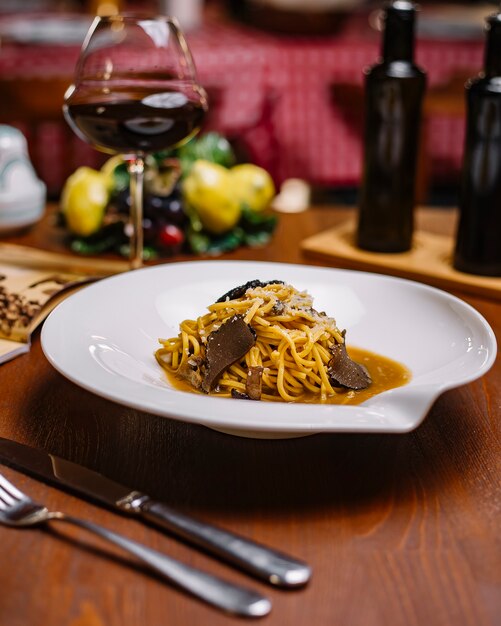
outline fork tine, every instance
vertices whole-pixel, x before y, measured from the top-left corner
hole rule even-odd
[[[26,496],[9,482],[5,477],[0,474],[0,487],[2,487],[6,494],[12,498],[20,500]]]
[[[8,508],[9,507],[9,503],[4,501],[5,499],[5,493],[6,493],[0,486],[0,511],[4,511],[3,510]]]
[[[4,502],[7,506],[11,506],[15,504],[16,504],[17,501],[19,501],[14,498],[6,491],[0,487],[0,502]]]

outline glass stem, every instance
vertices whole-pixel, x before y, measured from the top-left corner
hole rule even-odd
[[[128,170],[130,177],[130,196],[131,202],[129,222],[130,234],[130,250],[129,259],[131,269],[136,269],[142,266],[143,260],[143,230],[142,226],[143,216],[143,197],[144,175],[144,159],[138,156],[128,162]]]

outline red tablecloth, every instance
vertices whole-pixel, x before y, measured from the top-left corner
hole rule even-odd
[[[362,155],[360,111],[343,95],[351,88],[361,94],[364,68],[374,62],[379,53],[379,35],[368,28],[367,19],[357,16],[338,34],[317,39],[280,37],[235,25],[210,23],[188,36],[202,83],[220,95],[209,124],[227,134],[242,136],[255,161],[271,170],[278,182],[289,177],[301,177],[323,185],[357,185],[360,176]],[[446,84],[457,71],[474,74],[482,67],[483,41],[429,40],[417,41],[417,62],[427,71],[429,89]],[[72,75],[78,51],[74,46],[6,45],[0,49],[0,73],[3,77]],[[452,179],[459,170],[463,146],[464,121],[460,118],[435,116],[427,120],[428,150],[434,180]],[[45,129],[44,142],[49,134],[51,150],[57,152],[57,129],[52,125]],[[86,162],[93,161],[90,149],[81,147],[77,157]],[[57,168],[55,162],[52,167],[53,185]],[[52,175],[46,170],[44,177]]]

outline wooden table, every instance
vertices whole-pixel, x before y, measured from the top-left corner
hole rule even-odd
[[[27,443],[74,460],[134,486],[185,511],[306,559],[315,569],[311,583],[303,590],[286,592],[270,588],[145,525],[97,507],[6,468],[1,470],[31,495],[50,506],[97,522],[182,560],[266,592],[273,601],[273,612],[261,622],[271,625],[478,626],[499,624],[501,609],[500,466],[501,360],[481,380],[442,395],[418,430],[404,435],[326,434],[288,440],[251,440],[220,434],[207,428],[138,412],[98,398],[66,380],[48,365],[36,336],[30,353],[0,367],[0,436]],[[83,533],[58,527],[48,530],[13,530],[0,527],[0,623],[7,626],[44,625],[98,626],[217,625],[238,623],[238,618],[226,616],[136,568],[129,560]],[[319,208],[297,215],[282,216],[275,239],[264,249],[235,251],[224,258],[306,262],[299,249],[300,239],[337,223],[347,212],[333,208]],[[9,241],[57,248],[60,243],[48,221],[29,234]],[[501,338],[501,304],[479,298],[466,297],[486,318]],[[442,211],[423,215],[431,228],[441,232],[451,228],[451,215]]]

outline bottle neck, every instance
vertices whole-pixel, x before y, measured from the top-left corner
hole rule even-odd
[[[485,60],[484,67],[486,77],[501,76],[501,13],[498,13],[487,18],[487,24],[486,28],[487,32],[487,36],[485,50]]]
[[[386,7],[382,55],[384,63],[390,63],[394,61],[404,61],[412,63],[414,56],[414,26],[416,6],[413,3],[406,0],[395,0]]]

